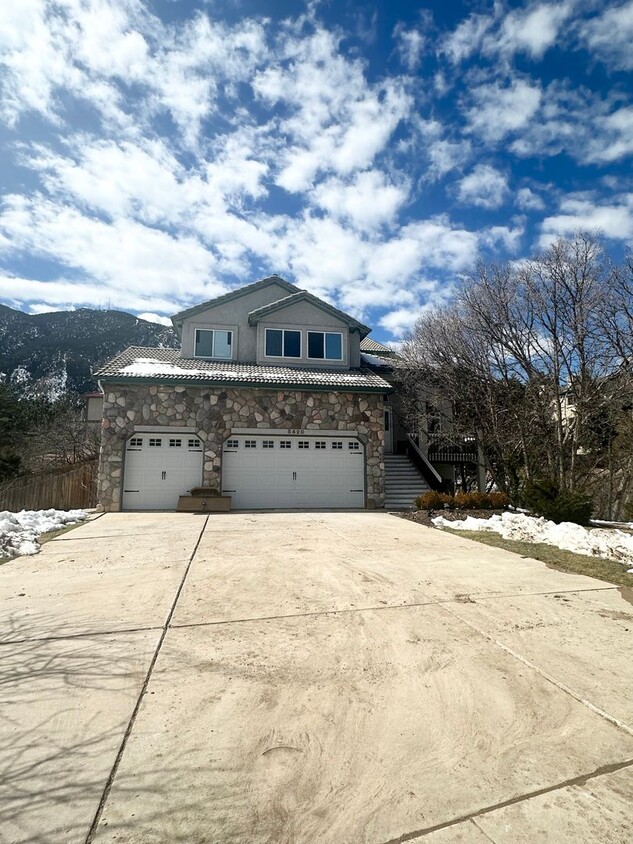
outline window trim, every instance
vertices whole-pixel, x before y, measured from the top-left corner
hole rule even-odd
[[[336,331],[320,330],[307,329],[306,334],[306,345],[307,359],[312,360],[341,362],[345,360],[344,351],[344,347],[343,332]],[[337,358],[330,358],[326,356],[326,337],[328,334],[333,335],[338,335],[341,341],[340,345],[341,356]],[[309,342],[310,334],[321,334],[323,337],[323,343],[324,357],[314,357],[309,354]]]
[[[198,326],[193,329],[194,333],[193,340],[193,358],[205,360],[218,360],[223,361],[235,359],[235,347],[234,338],[236,333],[234,328],[222,327],[208,327]],[[215,354],[215,332],[224,332],[230,335],[230,342],[229,344],[231,353],[229,357],[219,356]],[[212,333],[212,355],[204,355],[196,354],[196,348],[198,337],[198,333],[203,331]]]
[[[265,327],[264,334],[264,345],[263,349],[264,357],[271,359],[298,360],[302,360],[303,344],[303,331],[298,328],[289,328]],[[271,355],[267,354],[267,333],[270,331],[282,332],[282,338],[281,355]],[[299,355],[296,356],[283,355],[285,344],[285,333],[292,332],[299,335]]]

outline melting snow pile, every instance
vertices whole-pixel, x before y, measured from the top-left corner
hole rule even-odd
[[[40,548],[36,540],[38,536],[44,533],[57,530],[67,525],[76,523],[86,518],[86,513],[82,510],[75,510],[65,511],[50,509],[49,510],[29,511],[24,510],[17,513],[6,511],[0,511],[0,558],[18,555],[29,555],[38,553]]]
[[[487,519],[479,519],[468,516],[464,520],[450,521],[441,516],[431,519],[437,527],[446,527],[461,530],[496,532],[504,538],[524,542],[543,543],[580,554],[611,559],[628,566],[633,565],[633,535],[619,530],[588,529],[573,523],[556,524],[541,517],[528,516],[522,513],[505,512],[500,515],[494,515]],[[629,572],[633,573],[633,568],[628,568]]]

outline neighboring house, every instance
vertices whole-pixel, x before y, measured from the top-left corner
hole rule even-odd
[[[275,275],[175,315],[171,321],[182,340],[181,350],[130,347],[95,372],[104,394],[103,424],[98,501],[103,509],[174,509],[180,494],[201,485],[231,496],[233,508],[330,508],[383,507],[385,499],[384,451],[394,447],[388,413],[391,384],[361,358],[361,345],[371,330],[357,320]]]

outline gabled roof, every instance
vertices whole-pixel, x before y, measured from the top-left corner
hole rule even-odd
[[[296,293],[300,291],[299,288],[276,275],[273,275],[256,282],[182,311],[176,314],[171,317],[174,327],[178,330],[183,320],[215,306],[226,303],[258,290],[266,287],[273,283],[280,287],[284,288],[288,293]]]
[[[311,391],[321,391],[325,390],[360,393],[387,393],[392,391],[392,386],[369,368],[352,369],[298,368],[287,366],[263,366],[252,363],[181,358],[178,350],[161,348],[130,347],[93,373],[104,383],[146,383],[207,385],[258,388],[287,388]]]
[[[254,310],[249,313],[249,325],[255,325],[262,317],[286,308],[296,303],[305,301],[328,314],[345,323],[353,330],[358,330],[363,338],[370,333],[371,329],[343,312],[332,306],[310,293],[304,290],[299,291],[274,302]]]

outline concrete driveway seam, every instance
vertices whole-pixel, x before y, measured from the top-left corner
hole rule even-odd
[[[617,728],[633,736],[633,728],[588,700],[565,684],[554,677],[483,629],[462,617],[459,613],[452,610],[444,603],[438,603],[440,609],[463,623],[512,657],[536,672],[543,678],[587,708],[595,714],[609,722]]]
[[[198,549],[200,542],[208,524],[209,516],[207,515],[204,522],[191,555],[177,589],[164,624],[162,628],[162,632],[151,660],[142,686],[105,786],[91,826],[86,837],[85,844],[91,844],[97,831],[99,822],[115,778],[129,738],[131,734],[154,669],[164,642],[180,596]]]
[[[438,599],[432,598],[426,601],[397,604],[385,604],[360,607],[318,610],[265,616],[252,616],[236,618],[220,619],[204,622],[183,622],[170,625],[172,629],[183,629],[254,622],[259,622],[333,615],[340,615],[367,612],[413,609],[428,606],[464,603],[463,598],[469,598],[469,592],[454,598]],[[577,593],[610,591],[617,590],[618,586],[605,586],[592,588],[548,591],[542,592],[527,592],[491,595],[477,596],[477,602],[482,603],[489,600],[571,594]],[[160,629],[151,627],[142,629]]]
[[[633,758],[617,763],[601,766],[588,773],[579,775],[561,782],[525,793],[491,805],[483,807],[474,811],[428,827],[415,830],[408,832],[384,842],[381,844],[402,844],[419,839],[438,831],[466,822],[471,821],[499,810],[525,802],[529,800],[573,786],[582,786],[594,779],[633,767]]]

